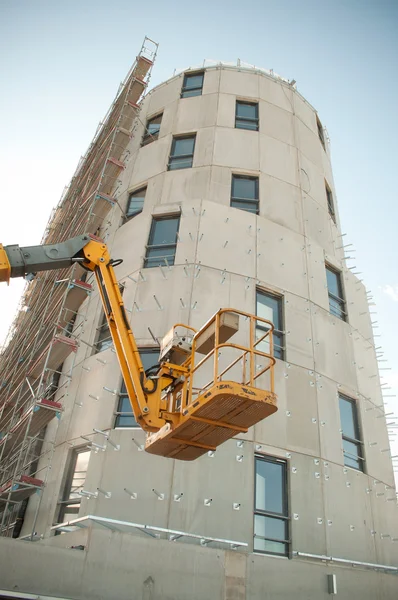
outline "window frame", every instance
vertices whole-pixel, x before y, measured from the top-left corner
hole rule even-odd
[[[143,268],[153,268],[159,266],[158,264],[154,265],[148,265],[148,261],[151,257],[147,255],[151,249],[164,248],[174,248],[174,254],[172,264],[167,260],[168,254],[164,257],[158,257],[164,259],[165,261],[164,265],[160,265],[165,267],[174,266],[177,247],[179,227],[180,227],[181,213],[176,214],[158,215],[153,215],[150,229],[148,237],[148,242],[146,246],[146,251],[144,259]],[[174,243],[160,244],[151,244],[151,239],[153,236],[155,227],[155,223],[168,220],[172,220],[177,219],[178,223],[176,233],[176,239]]]
[[[240,174],[235,174],[233,173],[231,177],[231,189],[230,206],[239,210],[245,210],[249,213],[259,215],[260,202],[259,197],[259,177],[255,176]],[[242,179],[255,181],[256,195],[257,197],[253,199],[241,198],[233,196],[234,182],[237,179]],[[248,205],[252,205],[256,204],[256,212],[251,211],[237,206],[233,206],[233,202],[239,202],[243,204],[247,203]]]
[[[342,442],[347,441],[355,445],[359,451],[357,455],[355,456],[345,451],[343,446],[342,450],[344,463],[345,467],[351,468],[359,472],[365,473],[365,464],[366,460],[364,454],[364,445],[359,416],[358,403],[355,399],[349,397],[344,394],[338,393],[339,402],[339,406],[341,430]],[[352,438],[344,433],[343,429],[343,425],[341,417],[340,402],[341,400],[348,402],[354,407],[353,413],[353,426],[358,438]],[[357,468],[351,465],[346,463],[346,454],[353,459],[357,460],[361,468]]]
[[[346,309],[346,303],[343,284],[342,279],[342,272],[326,262],[325,265],[325,271],[329,271],[337,276],[342,296],[341,298],[337,296],[332,292],[329,289],[327,277],[327,272],[326,274],[326,278],[328,294],[329,304],[329,313],[334,317],[338,318],[346,323],[348,321],[347,317],[348,317]],[[341,308],[342,317],[331,310],[331,299],[338,303]]]
[[[195,150],[196,142],[196,133],[191,134],[174,136],[173,137],[169,157],[167,168],[168,171],[180,170],[181,169],[192,168]],[[193,139],[194,141],[192,150],[192,154],[186,154],[174,155],[176,143],[180,140],[185,140],[187,139]],[[173,164],[178,164],[178,159],[187,159],[191,158],[191,165],[174,168],[170,168]],[[174,163],[173,160],[177,161]]]
[[[274,358],[286,361],[285,331],[286,330],[278,330],[274,325],[273,340],[274,354]],[[278,313],[279,320],[281,325],[284,326],[284,296],[269,291],[262,288],[256,287],[256,296],[255,300],[256,308],[256,316],[258,316],[257,306],[258,304],[257,296],[260,294],[273,298],[279,301]],[[265,332],[269,330],[266,327],[260,323],[256,323],[256,331],[259,330]],[[279,351],[280,349],[281,356],[275,356],[275,350],[277,346]],[[277,340],[281,340],[281,344],[276,344],[275,341]]]
[[[104,311],[102,311],[101,319],[99,324],[96,329],[96,333],[94,345],[94,354],[102,352],[108,349],[112,346],[113,342],[112,337],[106,315]],[[102,331],[107,330],[109,334],[109,337],[102,339],[100,339]],[[109,345],[105,345],[105,347],[99,347],[100,342],[107,342],[110,341]]]
[[[70,496],[72,489],[72,485],[77,465],[78,455],[82,453],[91,453],[91,451],[86,444],[77,448],[73,448],[69,454],[67,459],[68,463],[66,469],[66,475],[61,489],[63,490],[57,503],[57,519],[56,523],[62,523],[69,505],[77,505],[77,516],[80,509],[82,498],[66,498],[67,495]],[[90,461],[90,456],[87,463],[86,478]],[[86,479],[85,479],[82,487],[83,489]]]
[[[194,97],[202,95],[203,89],[205,71],[195,71],[193,72],[185,72],[182,85],[180,98],[187,98]],[[186,86],[187,79],[188,81],[190,77],[200,76],[198,75],[202,75],[202,82],[200,87],[198,86],[190,88]],[[192,95],[183,95],[191,91],[200,91]]]
[[[288,461],[284,459],[277,457],[263,454],[255,453],[254,458],[254,499],[253,532],[253,552],[266,555],[270,555],[289,558],[291,557],[291,520],[289,514],[289,494]],[[257,500],[257,461],[267,462],[273,464],[281,465],[283,469],[282,478],[282,496],[284,504],[284,513],[278,513],[257,508],[256,504]],[[263,540],[285,544],[286,551],[284,554],[275,552],[254,549],[255,531],[255,516],[260,516],[277,519],[285,523],[287,535],[286,539],[262,538]]]
[[[334,223],[336,224],[336,217],[334,204],[334,200],[333,193],[331,189],[326,180],[325,181],[325,186],[326,196],[328,208],[328,212]]]
[[[121,383],[119,389],[118,399],[114,413],[115,418],[114,421],[113,429],[141,429],[141,426],[136,422],[135,417],[133,411],[127,412],[120,411],[121,406],[123,398],[128,398],[128,391],[122,392],[123,387],[125,387],[123,378],[122,376]],[[158,347],[150,346],[141,346],[137,348],[142,360],[142,354],[156,354],[158,360],[160,355],[160,351]],[[118,423],[118,420],[124,417],[131,417],[135,420],[135,425],[125,425]]]
[[[236,99],[235,110],[235,128],[245,130],[255,131],[259,131],[259,102],[254,102],[243,100]],[[252,106],[256,107],[256,115],[254,118],[238,116],[238,106],[239,104]],[[237,124],[238,121],[252,123],[256,123],[256,128],[254,129],[250,127],[238,127]]]
[[[140,187],[140,188],[133,190],[130,191],[128,197],[125,213],[124,221],[125,223],[129,221],[140,214],[143,210],[143,209],[145,202],[147,190],[147,185],[143,186]],[[144,191],[142,207],[140,210],[131,215],[127,215],[130,203],[130,202],[133,196],[142,192]]]
[[[324,129],[322,124],[318,116],[316,115],[317,126],[318,136],[324,150],[326,152],[325,138],[324,133]]]
[[[141,147],[149,144],[157,140],[159,137],[162,121],[163,116],[163,112],[154,115],[146,120],[144,133],[141,142]],[[154,134],[150,134],[148,127],[153,121],[160,118],[159,127],[158,131]]]

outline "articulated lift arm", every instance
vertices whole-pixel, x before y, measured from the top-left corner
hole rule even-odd
[[[22,277],[42,271],[66,268],[77,262],[86,269],[94,272],[118,359],[136,420],[147,431],[156,431],[165,424],[166,420],[159,418],[156,403],[149,401],[149,396],[158,395],[159,380],[147,378],[125,311],[123,302],[115,275],[113,266],[120,263],[112,260],[104,243],[93,236],[85,234],[57,244],[26,247],[21,247],[17,245],[5,246],[0,245],[0,282],[7,282],[14,277]],[[170,382],[170,378],[166,378],[166,384]]]
[[[95,236],[85,234],[57,244],[26,247],[0,245],[0,282],[9,282],[10,277],[21,277],[41,271],[66,268],[77,262],[84,268],[95,274],[103,306],[135,419],[147,433],[146,450],[157,455],[185,460],[193,460],[218,446],[235,435],[247,432],[249,427],[274,413],[277,409],[274,391],[273,325],[265,319],[232,309],[220,309],[198,332],[183,324],[175,325],[167,339],[169,344],[165,346],[156,374],[146,374],[126,314],[114,269],[121,261],[111,259],[105,244]],[[244,323],[249,343],[230,343],[230,338],[239,331],[239,318]],[[189,341],[176,331],[182,327],[190,336]],[[261,376],[268,377],[268,383],[258,386]],[[211,381],[207,380],[208,371],[212,371]]]

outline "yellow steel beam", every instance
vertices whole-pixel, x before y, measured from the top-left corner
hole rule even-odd
[[[11,268],[9,260],[6,252],[2,244],[0,244],[0,282],[7,282],[8,285],[10,283],[9,282],[11,274]]]

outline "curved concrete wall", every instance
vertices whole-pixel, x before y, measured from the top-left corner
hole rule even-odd
[[[143,212],[124,224],[118,206],[103,230],[115,258],[124,258],[116,273],[125,286],[124,296],[139,346],[154,346],[148,328],[161,338],[175,321],[199,327],[222,305],[255,312],[256,287],[283,296],[286,361],[276,360],[276,390],[279,400],[279,412],[242,435],[243,448],[233,439],[219,448],[213,458],[205,456],[191,464],[150,456],[138,450],[136,442],[143,443],[144,435],[140,430],[113,429],[110,438],[122,448],[117,452],[109,449],[91,455],[86,486],[90,491],[99,487],[112,492],[112,499],[82,500],[81,515],[92,514],[247,542],[251,553],[253,546],[254,464],[255,452],[286,459],[289,473],[289,514],[291,518],[291,550],[337,556],[355,560],[395,565],[398,560],[398,521],[392,468],[384,417],[379,419],[382,401],[365,286],[345,266],[338,215],[336,225],[328,214],[325,180],[336,199],[328,147],[325,152],[318,137],[316,110],[288,84],[253,71],[217,67],[206,69],[202,96],[180,99],[182,74],[156,87],[145,99],[140,116],[142,121],[163,112],[159,139],[140,148],[143,125],[139,125],[130,146],[130,159],[118,192],[119,205],[124,210],[130,192],[147,185]],[[102,388],[119,389],[121,380],[115,355],[110,349],[96,355],[82,343],[68,392],[69,399],[58,430],[52,474],[39,513],[37,531],[49,536],[71,446],[84,443],[79,436],[91,434],[93,428],[112,429],[117,398]],[[174,267],[142,269],[152,217],[182,212]],[[357,401],[366,465],[364,473],[344,467],[338,397],[341,392]],[[260,210],[258,216],[230,207],[231,174],[246,174],[259,177]],[[346,323],[330,314],[324,261],[341,270],[348,316]],[[168,172],[167,167],[173,135],[197,134],[192,168]],[[259,132],[235,129],[235,99],[259,102]],[[83,338],[93,345],[101,314],[97,292],[92,293]],[[31,500],[24,528],[29,531],[36,505]],[[314,579],[313,598],[323,597]],[[166,495],[162,502],[152,492],[153,487]],[[123,491],[125,487],[137,493],[134,501]],[[173,502],[173,495],[183,492],[183,502]],[[290,590],[295,589],[298,575],[296,567]],[[214,499],[210,507],[203,506],[205,497]],[[240,511],[232,510],[233,502],[241,504]],[[262,555],[264,564],[273,559]]]

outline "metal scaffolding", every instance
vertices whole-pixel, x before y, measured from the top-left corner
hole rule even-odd
[[[0,535],[18,538],[29,498],[36,493],[40,495],[32,529],[32,536],[56,443],[57,426],[48,428],[49,423],[61,416],[75,365],[75,356],[81,340],[82,324],[89,308],[92,287],[83,269],[77,264],[72,268],[42,273],[26,285],[19,310],[11,327],[0,360]],[[128,145],[135,132],[142,97],[148,85],[152,68],[157,52],[158,44],[146,37],[136,59],[120,87],[112,104],[99,126],[85,154],[80,160],[70,183],[65,189],[57,206],[53,209],[41,241],[42,245],[56,243],[86,232],[105,235],[110,212],[118,203],[122,173],[129,158]]]

